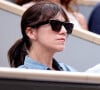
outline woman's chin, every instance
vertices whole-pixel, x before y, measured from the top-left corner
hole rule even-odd
[[[60,52],[64,50],[64,47],[59,47],[57,50],[57,52]]]

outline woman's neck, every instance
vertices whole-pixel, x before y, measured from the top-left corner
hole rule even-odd
[[[43,50],[36,48],[33,49],[35,50],[30,50],[28,54],[29,54],[29,58],[30,57],[34,60],[35,60],[40,63],[50,68],[52,68],[53,59],[52,61],[53,57],[53,54],[48,51],[50,50]]]

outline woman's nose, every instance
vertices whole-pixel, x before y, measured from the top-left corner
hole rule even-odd
[[[67,32],[66,28],[62,25],[60,32],[63,33],[67,33]]]

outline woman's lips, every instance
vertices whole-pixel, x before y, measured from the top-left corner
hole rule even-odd
[[[60,39],[56,39],[63,42],[65,42],[65,38],[58,38]]]

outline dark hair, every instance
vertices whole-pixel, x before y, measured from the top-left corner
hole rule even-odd
[[[33,1],[31,0],[15,0],[15,3],[19,5],[23,5],[23,4]]]
[[[30,40],[26,34],[25,30],[26,30],[27,27],[31,27],[31,26],[40,22],[45,21],[51,19],[57,15],[59,11],[61,13],[67,22],[69,22],[69,21],[66,14],[65,13],[61,7],[54,3],[50,2],[45,2],[47,1],[43,2],[44,1],[40,2],[39,2],[34,5],[25,11],[22,17],[21,23],[21,27],[22,37],[23,35],[22,39],[18,40],[9,50],[8,52],[8,56],[10,64],[10,66],[14,67],[18,67],[18,66],[23,64],[24,62],[25,57],[27,54],[27,50],[29,50],[31,46],[31,42]]]
[[[73,12],[77,10],[78,9],[77,6],[77,0],[60,0],[61,5],[63,5],[68,11]],[[72,5],[71,6],[71,4],[72,4]],[[75,6],[75,7],[74,8],[74,6]]]
[[[35,2],[44,1],[42,0],[15,0],[15,3],[19,5],[21,5],[31,2],[31,1]],[[45,0],[45,1],[46,1],[47,0]]]

